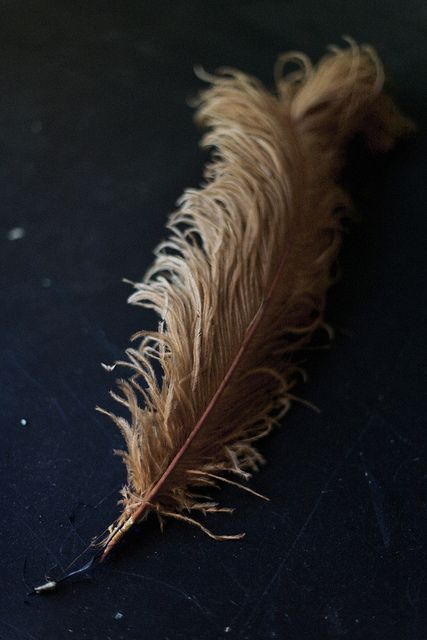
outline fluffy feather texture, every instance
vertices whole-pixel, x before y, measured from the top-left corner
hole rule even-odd
[[[277,95],[270,94],[258,80],[233,69],[221,69],[216,76],[202,75],[212,85],[200,95],[197,122],[208,130],[201,145],[213,150],[202,188],[186,190],[168,223],[169,237],[156,248],[154,263],[128,302],[155,310],[160,318],[158,331],[136,333],[126,362],[117,363],[131,369],[130,379],[117,381],[122,393],[112,395],[130,411],[130,420],[111,415],[124,437],[128,450],[121,452],[128,470],[128,482],[122,492],[123,513],[108,540],[107,553],[122,532],[153,509],[159,517],[170,516],[191,521],[213,536],[189,513],[222,510],[204,494],[206,487],[234,477],[246,479],[264,461],[255,446],[281,418],[294,398],[291,391],[300,373],[293,354],[324,324],[325,295],[333,280],[332,270],[341,242],[341,222],[351,203],[338,182],[347,142],[358,132],[365,132],[371,148],[385,152],[408,126],[383,91],[383,69],[373,48],[350,41],[345,49],[332,48],[315,68],[304,54],[292,52],[279,57],[276,68]],[[284,76],[284,66],[291,61],[298,68]]]

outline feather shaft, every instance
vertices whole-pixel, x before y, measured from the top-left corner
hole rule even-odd
[[[200,418],[197,422],[184,443],[169,464],[169,465],[156,484],[149,491],[146,497],[143,501],[136,509],[132,518],[126,519],[126,529],[124,526],[120,531],[121,535],[113,536],[105,548],[102,558],[103,560],[109,554],[121,537],[134,523],[138,521],[150,502],[157,494],[175,468],[177,464],[201,429],[221,396],[238,365],[256,331],[271,300],[283,269],[286,262],[287,252],[286,250],[283,255],[267,296],[262,302],[258,312],[254,318],[240,347],[218,388]],[[234,536],[209,536],[224,539],[239,539]],[[251,490],[251,492],[258,496],[268,500],[269,499]],[[199,522],[198,525],[202,530],[206,530]]]

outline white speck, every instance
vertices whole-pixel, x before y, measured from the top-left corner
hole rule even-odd
[[[22,227],[14,227],[8,231],[7,237],[9,241],[13,241],[21,239],[25,236],[25,229]]]
[[[52,280],[50,278],[46,277],[42,279],[42,287],[45,288],[49,288],[51,285],[52,284]]]
[[[231,628],[228,626],[226,628],[225,626],[224,632],[227,633],[229,632]]]
[[[123,618],[123,614],[121,612],[117,612],[114,617],[117,620],[119,620]]]
[[[365,471],[364,475],[366,476],[364,477],[368,477],[368,472]]]
[[[31,123],[31,132],[35,134],[37,134],[41,132],[43,127],[42,123],[40,120],[36,120]]]
[[[21,426],[27,426],[27,420],[24,418],[23,417],[20,421]]]
[[[355,620],[356,623],[359,623],[359,619],[357,617]]]

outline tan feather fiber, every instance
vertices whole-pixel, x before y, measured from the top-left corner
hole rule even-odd
[[[208,130],[201,144],[213,152],[201,188],[186,190],[168,223],[169,237],[156,248],[154,263],[141,283],[136,284],[130,303],[154,309],[160,317],[158,332],[139,332],[127,352],[128,360],[119,364],[130,368],[130,379],[117,381],[121,393],[112,395],[130,411],[130,419],[112,416],[125,438],[127,450],[121,453],[128,470],[128,482],[123,491],[123,511],[118,527],[143,519],[151,509],[159,515],[191,520],[189,513],[220,510],[216,502],[204,496],[207,485],[248,477],[264,461],[256,448],[256,441],[267,434],[289,408],[293,397],[291,390],[301,373],[293,356],[324,322],[325,294],[333,281],[332,270],[341,242],[342,215],[348,215],[349,199],[338,182],[344,161],[346,144],[358,132],[365,132],[373,150],[387,150],[410,125],[398,113],[389,98],[382,93],[383,69],[373,48],[350,41],[345,49],[333,48],[315,68],[304,54],[291,52],[279,58],[276,69],[277,95],[270,94],[258,80],[232,69],[223,69],[215,76],[203,75],[212,85],[200,95],[197,122]],[[298,70],[283,76],[285,64],[295,62]],[[156,373],[159,364],[163,372],[161,381]]]

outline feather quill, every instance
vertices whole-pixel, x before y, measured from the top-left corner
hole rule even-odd
[[[166,516],[188,521],[215,538],[235,538],[240,536],[215,536],[192,515],[224,510],[204,494],[207,488],[222,481],[240,485],[235,479],[248,479],[264,460],[256,448],[257,441],[268,434],[295,400],[292,390],[301,373],[294,355],[324,323],[325,297],[334,279],[332,270],[341,244],[342,220],[352,206],[339,181],[348,141],[358,132],[364,133],[372,150],[387,151],[397,138],[411,127],[382,91],[384,78],[382,66],[373,48],[349,40],[346,48],[333,47],[315,67],[303,53],[291,52],[279,57],[276,67],[276,94],[269,93],[258,80],[234,69],[221,69],[216,76],[198,72],[211,85],[198,97],[197,123],[208,130],[201,145],[213,152],[206,168],[202,188],[186,190],[168,223],[169,237],[156,248],[154,262],[142,282],[137,282],[129,303],[153,309],[160,318],[158,330],[134,334],[126,361],[115,363],[130,370],[129,378],[120,380],[113,397],[129,411],[130,419],[108,413],[123,434],[127,450],[119,452],[127,467],[128,481],[122,492],[123,511],[104,544],[103,558],[134,523],[141,521],[153,510],[162,522]],[[298,69],[284,74],[286,64],[293,63]]]

